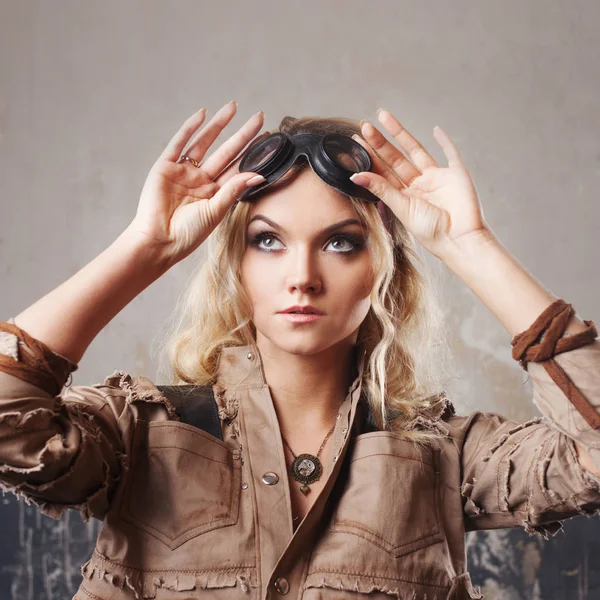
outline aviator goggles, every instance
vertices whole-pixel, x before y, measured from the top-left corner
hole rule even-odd
[[[367,151],[357,142],[350,137],[342,134],[333,133],[324,135],[302,133],[291,136],[281,132],[277,132],[251,146],[244,154],[239,167],[239,172],[254,172],[263,176],[267,181],[247,189],[239,196],[238,200],[247,200],[282,177],[301,157],[305,157],[313,170],[324,182],[345,194],[375,203],[381,199],[368,190],[353,183],[349,178],[355,173],[372,171],[372,161]]]

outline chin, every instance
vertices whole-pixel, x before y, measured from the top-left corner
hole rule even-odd
[[[294,355],[301,356],[309,356],[321,353],[336,345],[345,343],[345,340],[352,336],[354,332],[344,333],[337,335],[332,335],[328,332],[315,332],[287,331],[285,332],[276,332],[271,335],[266,335],[261,332],[261,336],[267,340],[267,344],[281,351]]]
[[[313,339],[314,340],[307,339],[301,340],[281,339],[281,337],[275,345],[281,350],[293,355],[302,356],[308,356],[316,354],[325,350],[332,345],[321,340]],[[304,336],[307,338],[310,336]]]

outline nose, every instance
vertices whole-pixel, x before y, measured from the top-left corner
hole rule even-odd
[[[318,258],[312,254],[309,248],[296,249],[290,253],[290,258],[285,267],[287,275],[287,284],[288,290],[292,295],[295,289],[304,292],[309,291],[313,293],[318,293],[322,287],[322,281]]]

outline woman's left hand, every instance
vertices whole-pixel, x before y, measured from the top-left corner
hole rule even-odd
[[[464,164],[457,148],[448,135],[439,127],[434,128],[434,137],[441,147],[448,161],[448,167],[441,167],[416,139],[405,129],[390,112],[382,110],[378,113],[378,119],[406,154],[386,139],[382,133],[370,123],[362,122],[361,132],[368,144],[357,135],[353,136],[369,153],[373,162],[373,172],[363,172],[351,179],[358,184],[362,176],[369,181],[365,187],[383,201],[421,245],[437,257],[443,260],[446,253],[465,241],[490,234],[490,229],[484,218],[481,205],[472,179]]]

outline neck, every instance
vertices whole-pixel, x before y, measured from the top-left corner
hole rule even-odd
[[[275,346],[267,340],[259,337],[257,341],[266,380],[270,390],[282,434],[297,454],[294,443],[299,447],[311,447],[316,452],[327,433],[335,424],[339,408],[346,397],[354,375],[355,347],[352,343],[333,346],[322,352],[310,355],[292,354]]]

